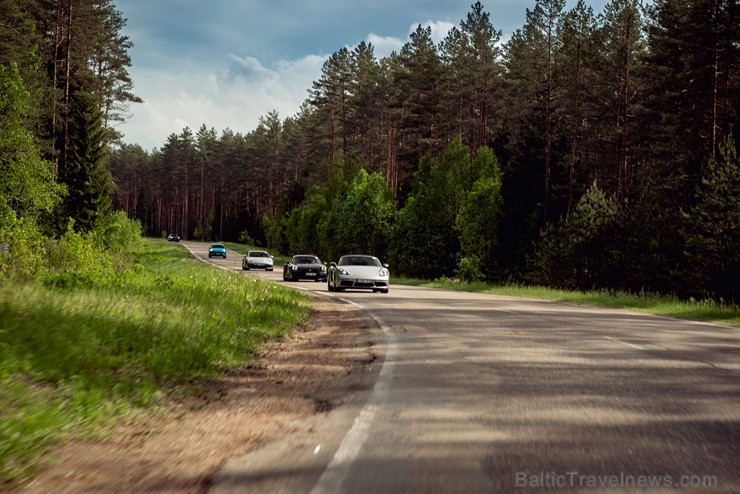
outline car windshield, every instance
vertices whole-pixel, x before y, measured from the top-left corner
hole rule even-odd
[[[381,263],[377,258],[369,256],[343,256],[339,261],[338,265],[343,266],[372,266],[381,267]]]
[[[258,251],[251,251],[248,253],[248,257],[269,257],[269,256],[266,252]]]
[[[293,263],[296,264],[320,264],[320,262],[319,258],[312,256],[302,256],[298,257],[294,257]]]
[[[211,247],[211,248],[216,249],[223,249],[225,248],[224,245],[220,244],[213,244]]]

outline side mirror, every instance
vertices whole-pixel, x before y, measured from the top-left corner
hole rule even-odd
[[[382,266],[383,267],[387,269],[389,268],[389,265],[387,263],[383,263]]]
[[[335,267],[338,265],[334,262],[332,262],[331,261],[330,266]]]

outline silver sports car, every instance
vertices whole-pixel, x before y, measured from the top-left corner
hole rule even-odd
[[[341,291],[345,289],[369,289],[375,292],[389,293],[389,270],[387,264],[382,264],[377,257],[366,255],[346,255],[341,257],[337,263],[331,262],[327,277],[328,291]]]

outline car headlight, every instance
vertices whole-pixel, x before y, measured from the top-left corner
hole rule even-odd
[[[339,273],[343,275],[349,275],[349,272],[342,268],[338,268]]]
[[[322,265],[320,269],[322,273],[323,272],[326,272],[326,266],[324,265]]]
[[[383,277],[389,276],[389,271],[385,268],[383,268],[379,271],[378,276]]]
[[[298,270],[298,266],[294,265],[291,265],[290,268],[292,271],[296,271]]]

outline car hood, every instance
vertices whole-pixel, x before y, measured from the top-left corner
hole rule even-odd
[[[248,261],[249,262],[271,264],[273,263],[273,259],[268,257],[247,257]]]
[[[364,278],[375,279],[379,277],[379,273],[382,268],[377,266],[338,266],[338,269],[343,269],[349,273],[349,275],[355,278]]]

